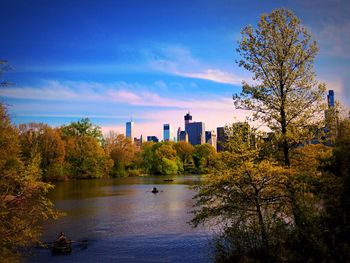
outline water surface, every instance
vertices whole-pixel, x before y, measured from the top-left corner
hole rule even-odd
[[[46,225],[42,240],[49,242],[56,239],[60,231],[64,232],[69,239],[80,241],[87,240],[87,248],[78,243],[73,244],[73,254],[65,256],[52,256],[50,249],[32,249],[30,257],[25,258],[23,262],[117,262],[211,262],[210,244],[211,233],[202,227],[194,229],[187,223],[192,217],[190,212],[194,203],[192,197],[196,192],[188,186],[198,183],[200,176],[181,176],[173,177],[174,181],[170,182],[165,182],[166,177],[139,177],[99,180],[83,180],[58,183],[50,195],[57,209],[67,212],[66,216]],[[156,187],[161,191],[156,194],[151,193],[152,187]]]

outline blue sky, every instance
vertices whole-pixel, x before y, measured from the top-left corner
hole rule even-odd
[[[241,28],[248,24],[255,26],[261,14],[280,7],[290,8],[302,21],[320,46],[320,51],[315,62],[315,69],[319,80],[325,82],[328,88],[335,90],[336,98],[346,106],[350,106],[350,55],[350,4],[344,0],[297,0],[291,1],[269,0],[161,1],[126,0],[122,1],[54,0],[0,0],[0,59],[8,60],[15,69],[4,76],[16,85],[0,90],[0,99],[8,104],[12,120],[16,123],[35,121],[57,126],[87,117],[107,131],[112,129],[124,134],[125,130],[124,123],[133,117],[137,134],[162,136],[162,123],[170,123],[174,130],[183,125],[183,116],[189,109],[195,121],[204,121],[208,130],[239,120],[244,120],[245,113],[235,110],[230,96],[240,90],[242,80],[249,79],[250,75],[234,63],[238,56],[235,51]]]

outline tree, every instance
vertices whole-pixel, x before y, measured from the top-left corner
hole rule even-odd
[[[79,121],[75,122],[71,122],[69,125],[65,125],[61,127],[63,135],[68,136],[66,137],[83,136],[88,136],[92,137],[96,139],[101,143],[103,142],[103,136],[100,127],[93,124],[91,122],[88,118],[84,118]]]
[[[173,148],[173,144],[169,142],[163,142],[165,143],[161,143],[155,144],[153,148],[154,152],[155,169],[155,173],[165,175],[177,174],[177,173],[182,171],[182,167],[181,166],[178,158],[176,154],[176,150]]]
[[[61,137],[61,132],[58,128],[54,129],[45,124],[41,123],[30,123],[28,124],[20,124],[19,126],[21,147],[22,153],[22,157],[26,160],[30,160],[32,156],[36,155],[36,154],[40,155],[40,167],[43,173],[43,180],[48,181],[60,180],[65,179],[64,172],[65,148],[65,144]]]
[[[193,171],[194,167],[193,159],[193,155],[195,151],[195,149],[190,143],[182,141],[175,143],[174,145],[177,155],[181,161],[182,163],[182,165],[185,171]]]
[[[155,143],[153,142],[144,142],[141,147],[141,151],[140,156],[141,154],[141,160],[140,165],[144,172],[149,174],[153,174],[155,170],[154,166],[155,166],[154,156],[154,152],[153,150]]]
[[[288,219],[290,215],[284,184],[287,178],[288,170],[281,166],[268,160],[259,161],[259,151],[243,135],[247,133],[245,127],[240,125],[234,125],[228,128],[228,141],[224,148],[229,149],[222,154],[220,163],[214,167],[213,172],[206,176],[204,180],[198,188],[199,192],[195,197],[197,210],[193,211],[195,215],[191,222],[195,226],[202,223],[213,222],[223,229],[224,244],[229,244],[229,248],[226,252],[231,255],[224,258],[230,262],[239,262],[245,258],[268,258],[271,252],[278,247],[280,239],[274,233],[282,226],[287,228],[289,222],[284,222],[283,218]]]
[[[195,153],[194,151],[193,157],[197,170],[200,173],[206,173],[211,170],[214,166],[216,161],[217,153],[214,147],[208,144],[204,144],[200,145],[197,145],[193,148],[195,148]]]
[[[103,141],[102,133],[100,127],[92,124],[88,118],[85,118],[80,121],[71,123],[61,127],[64,141],[65,139],[66,149],[66,166],[70,177],[79,179],[88,178],[100,178],[109,174],[110,170],[113,166],[113,161],[102,147]]]
[[[125,137],[123,134],[117,134],[111,131],[105,139],[104,148],[105,146],[106,151],[114,162],[114,165],[112,173],[118,175],[124,174],[126,169],[132,164],[135,159],[135,147],[132,143],[130,139]]]
[[[69,137],[66,142],[66,166],[70,178],[76,179],[99,178],[109,175],[110,170],[113,166],[113,160],[109,156],[104,150],[99,143],[94,137],[88,136]]]
[[[311,41],[311,36],[301,24],[299,19],[289,10],[283,9],[277,9],[270,13],[261,16],[258,26],[255,30],[249,25],[242,30],[242,39],[237,50],[241,57],[239,64],[253,74],[254,85],[243,81],[243,88],[240,95],[235,94],[234,99],[236,107],[253,111],[253,118],[260,120],[267,124],[280,140],[280,148],[283,152],[283,161],[286,166],[290,166],[289,152],[290,148],[299,144],[303,141],[303,136],[311,124],[318,123],[317,115],[322,112],[321,101],[324,96],[325,88],[324,84],[319,84],[315,79],[315,74],[313,70],[313,62],[318,50],[316,43]]]
[[[46,197],[47,192],[51,187],[51,185],[41,182],[40,157],[38,154],[34,155],[24,163],[21,159],[20,144],[19,145],[18,131],[10,122],[9,118],[3,105],[0,104],[0,237],[0,258],[8,262],[12,262],[18,259],[17,248],[23,246],[27,246],[38,240],[41,229],[42,223],[50,218],[55,218],[59,215],[53,208],[52,203]]]

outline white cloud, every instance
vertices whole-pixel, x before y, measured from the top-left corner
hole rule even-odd
[[[248,81],[249,79],[245,74],[237,75],[233,70],[234,63],[232,66],[232,70],[228,71],[220,68],[216,68],[212,66],[209,66],[197,59],[193,57],[189,50],[179,47],[174,47],[168,46],[157,51],[157,56],[153,55],[149,55],[149,67],[155,70],[167,73],[184,77],[195,78],[199,79],[208,80],[220,83],[236,85],[241,85],[242,80]],[[238,67],[236,67],[235,70],[240,71]]]
[[[123,82],[106,85],[100,83],[68,82],[49,81],[40,87],[12,87],[0,90],[1,97],[20,99],[22,103],[18,104],[17,115],[21,112],[20,116],[35,117],[64,118],[78,118],[87,117],[96,119],[111,119],[109,120],[104,120],[105,125],[101,125],[105,134],[110,129],[116,130],[121,133],[125,132],[124,124],[116,123],[115,119],[128,119],[130,115],[125,117],[121,114],[112,115],[111,112],[119,112],[113,109],[114,104],[117,108],[124,104],[126,110],[136,121],[135,127],[137,136],[144,135],[153,135],[162,136],[162,123],[170,123],[174,128],[174,132],[179,126],[183,126],[183,116],[189,109],[193,115],[195,121],[202,121],[206,123],[206,128],[212,130],[219,126],[222,126],[235,120],[240,121],[244,120],[246,113],[242,111],[235,110],[232,99],[228,97],[213,95],[204,99],[199,97],[197,93],[182,99],[177,99],[170,96],[162,96],[156,93],[149,91],[146,86],[143,86],[137,83],[129,83]],[[26,103],[30,108],[30,112],[26,113]],[[16,111],[17,106],[15,103],[12,110]],[[70,112],[65,110],[68,104],[70,108]],[[73,106],[79,102],[88,102],[86,103],[80,103],[79,106]],[[92,109],[98,109],[98,113],[92,112]],[[85,112],[91,112],[91,114],[79,114]],[[143,106],[141,109],[132,106]],[[44,107],[41,106],[43,102],[46,102]],[[148,111],[143,107],[150,107]],[[32,102],[26,102],[29,98]],[[109,103],[107,108],[105,103]]]

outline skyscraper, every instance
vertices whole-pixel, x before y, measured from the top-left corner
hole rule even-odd
[[[132,121],[128,122],[126,122],[126,137],[130,139],[133,143],[134,139],[134,122]]]
[[[215,131],[206,131],[205,134],[206,139],[205,137],[205,139],[206,143],[212,145],[216,150],[217,148],[217,137]]]
[[[164,141],[168,141],[172,140],[172,132],[170,124],[164,124],[163,127],[163,139]]]
[[[333,108],[335,106],[334,99],[334,92],[333,90],[329,90],[327,97],[328,106],[329,108]]]
[[[227,136],[225,130],[225,128],[223,127],[217,127],[217,151],[224,151],[224,145],[223,145],[227,140]]]
[[[186,131],[181,130],[181,129],[179,126],[177,133],[177,140],[178,142],[183,141],[188,142],[188,135]]]
[[[194,145],[204,144],[205,142],[205,124],[202,122],[192,122],[192,116],[188,113],[184,116],[185,124],[185,131],[186,131],[188,135],[188,139],[191,144]]]
[[[147,136],[147,141],[150,142],[150,141],[155,142],[159,142],[159,139],[155,136]]]
[[[191,121],[192,123],[192,117],[189,112],[184,116],[185,124],[185,128],[186,126],[186,125],[190,123]]]

